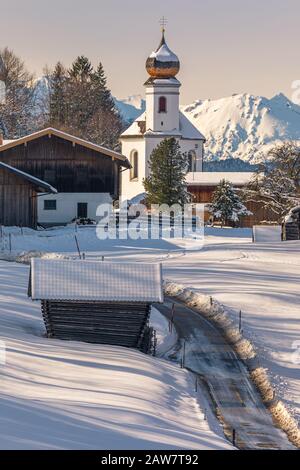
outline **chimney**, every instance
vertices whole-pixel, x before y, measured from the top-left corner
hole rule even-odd
[[[0,146],[4,145],[3,144],[3,133],[0,129]]]

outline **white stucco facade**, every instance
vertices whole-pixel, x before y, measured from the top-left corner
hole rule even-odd
[[[38,223],[42,225],[50,225],[70,223],[73,219],[78,217],[80,211],[86,211],[86,216],[91,219],[96,220],[98,219],[96,215],[97,208],[100,204],[107,203],[111,203],[112,199],[109,193],[60,193],[56,194],[38,195]],[[50,203],[44,201],[55,201],[54,203]]]
[[[205,138],[185,115],[180,112],[179,103],[181,85],[175,76],[179,68],[179,64],[174,63],[174,54],[166,47],[164,36],[159,51],[164,48],[162,59],[157,59],[157,50],[154,54],[157,60],[151,73],[158,71],[158,75],[164,72],[166,62],[170,68],[172,74],[173,68],[175,75],[164,78],[152,76],[145,82],[146,96],[146,111],[132,123],[130,127],[121,135],[122,153],[127,157],[134,167],[137,161],[137,171],[126,171],[122,173],[121,184],[121,200],[130,200],[144,192],[143,179],[149,175],[149,161],[152,151],[166,138],[174,137],[178,140],[182,152],[190,155],[191,166],[189,171],[198,172],[203,171],[203,150]],[[171,57],[168,62],[168,53]]]

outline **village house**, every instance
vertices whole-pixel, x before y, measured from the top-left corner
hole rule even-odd
[[[52,128],[48,128],[13,141],[0,141],[0,161],[1,161],[49,184],[57,189],[57,193],[48,193],[40,196],[37,201],[37,219],[39,224],[45,226],[70,223],[74,218],[87,218],[96,219],[96,211],[99,204],[111,202],[119,198],[120,175],[121,171],[129,169],[130,165],[128,159],[119,153]]]

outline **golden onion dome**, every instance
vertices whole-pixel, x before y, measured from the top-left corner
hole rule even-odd
[[[156,51],[152,52],[152,53],[148,58],[146,62],[146,69],[149,75],[154,78],[170,78],[175,77],[178,73],[180,69],[180,62],[177,56],[171,51],[166,43],[165,38],[164,31],[163,29],[162,37],[161,41]]]

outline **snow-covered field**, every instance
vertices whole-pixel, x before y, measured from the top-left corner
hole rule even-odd
[[[222,447],[227,444],[209,429],[196,402],[188,376],[175,365],[148,357],[140,359],[140,353],[116,348],[50,341],[40,336],[42,325],[38,307],[25,298],[27,267],[2,261],[0,279],[1,334],[8,340],[8,366],[3,369],[1,393],[7,404],[2,400],[1,418],[5,423],[4,447],[23,440],[23,447],[48,446],[68,447],[100,448],[124,446],[134,448],[165,447]],[[251,243],[251,231],[244,229],[208,229],[205,246],[197,252],[185,252],[182,247],[167,241],[98,241],[93,229],[83,228],[77,234],[81,248],[89,256],[121,261],[162,261],[166,278],[212,296],[229,307],[233,318],[238,319],[238,311],[242,310],[244,334],[257,346],[262,365],[268,368],[278,395],[300,420],[300,358],[295,349],[300,339],[300,242]],[[17,252],[32,250],[63,253],[77,256],[73,228],[41,232],[39,237],[31,232],[21,235],[16,229],[12,241],[12,251]],[[48,428],[53,429],[53,434],[46,433]],[[19,426],[18,419],[25,422]]]
[[[0,340],[6,344],[6,364],[0,367],[0,449],[223,449],[230,448],[214,418],[209,415],[209,421],[205,420],[203,411],[208,405],[202,397],[194,392],[194,382],[190,374],[177,366],[164,360],[144,355],[138,351],[115,347],[51,340],[44,337],[44,330],[39,304],[27,299],[28,266],[0,260]],[[170,339],[166,338],[167,328],[166,321],[155,311],[153,322],[158,329],[159,347],[162,353]]]

